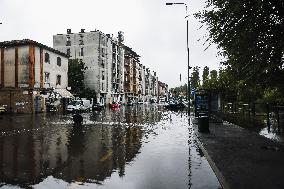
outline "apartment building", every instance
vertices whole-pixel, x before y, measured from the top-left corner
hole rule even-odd
[[[140,56],[134,51],[130,48],[126,46],[124,46],[124,75],[125,73],[124,81],[125,97],[125,101],[126,103],[131,102],[136,102],[138,101],[137,92],[137,84],[138,76],[137,65],[140,61],[139,58]]]
[[[1,51],[0,52],[1,61],[0,72],[0,104],[5,106],[9,112],[22,113],[36,113],[45,111],[45,101],[53,95],[56,99],[63,97],[70,97],[73,95],[65,89],[68,87],[68,79],[67,75],[68,71],[68,56],[65,54],[52,48],[32,40],[26,39],[22,40],[17,40],[0,42]]]
[[[80,59],[84,62],[87,67],[84,77],[85,86],[95,91],[97,96],[96,97],[96,101],[105,104],[112,103],[110,102],[114,101],[124,102],[124,85],[123,87],[124,80],[124,64],[123,66],[124,58],[124,51],[122,45],[123,37],[123,33],[119,32],[118,38],[115,38],[109,34],[105,34],[98,30],[87,32],[83,29],[78,33],[72,33],[71,29],[67,29],[67,34],[58,34],[53,36],[53,47],[58,50],[62,52],[67,53],[71,59]]]
[[[72,33],[71,29],[67,29],[67,34],[58,34],[53,36],[53,47],[58,50],[69,55],[70,58],[75,59],[81,59],[87,67],[85,74],[85,86],[96,91],[96,101],[105,104],[113,102],[128,103],[128,102],[149,101],[152,97],[157,98],[158,92],[158,77],[156,76],[156,72],[151,73],[150,69],[142,65],[139,60],[140,56],[131,48],[123,44],[124,40],[123,32],[118,32],[118,37],[113,37],[113,35],[105,34],[98,30],[87,32],[83,29],[78,33]]]
[[[158,94],[159,100],[161,99],[163,101],[167,101],[169,97],[168,85],[160,81],[158,81]]]
[[[138,102],[144,102],[145,100],[145,66],[141,65],[143,64],[138,64]]]
[[[112,101],[117,102],[125,103],[124,88],[124,49],[122,43],[124,39],[123,34],[124,33],[120,31],[119,33],[118,31],[118,39],[116,39],[112,38],[112,65],[111,69],[112,73],[111,78],[111,95]]]

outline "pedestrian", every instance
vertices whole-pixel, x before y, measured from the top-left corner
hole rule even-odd
[[[80,116],[78,109],[75,113],[75,115],[73,115],[73,119],[74,123],[78,124],[82,124],[83,120],[83,118],[81,114]]]

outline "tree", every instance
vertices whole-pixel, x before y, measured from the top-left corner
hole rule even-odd
[[[87,68],[82,60],[76,59],[69,59],[68,66],[68,86],[72,87],[71,88],[71,92],[77,96],[81,97],[82,98],[95,98],[96,96],[96,95],[95,91],[85,87],[84,80],[84,75],[85,71]]]
[[[72,87],[71,88],[71,92],[75,94],[75,95],[79,95],[83,92],[85,88],[84,81],[84,73],[87,68],[82,60],[76,59],[69,59],[68,66],[68,86]]]
[[[187,84],[185,84],[178,87],[172,88],[171,87],[170,91],[174,96],[175,97],[179,97],[181,96],[186,97],[187,93]]]
[[[210,74],[209,87],[211,89],[217,89],[218,87],[218,72],[216,70],[212,70],[211,72],[210,70]]]
[[[242,0],[238,1],[222,0],[207,0],[207,5],[205,10],[195,15],[202,20],[202,23],[207,23],[209,34],[209,45],[213,42],[217,44],[221,54],[228,59],[222,63],[226,66],[229,66],[231,71],[237,76],[236,78],[252,85],[260,84],[260,90],[264,90],[272,86],[279,89],[280,93],[284,94],[284,86],[283,82],[278,82],[284,79],[284,72],[283,68],[284,58],[284,1],[266,0]]]
[[[193,72],[191,74],[191,88],[196,89],[198,89],[200,85],[200,80],[199,71],[200,67],[196,66],[193,68]]]
[[[208,87],[209,73],[209,67],[207,66],[206,65],[203,69],[202,79],[203,81],[203,86],[204,88]]]

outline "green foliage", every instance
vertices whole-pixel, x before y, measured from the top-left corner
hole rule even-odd
[[[72,87],[71,88],[72,93],[76,94],[74,95],[79,95],[84,89],[84,73],[87,68],[82,60],[76,59],[69,59],[68,66],[68,86]]]
[[[223,55],[227,60],[222,63],[226,66],[226,76],[234,83],[230,84],[232,91],[235,91],[240,98],[251,95],[254,99],[272,96],[279,99],[279,95],[270,95],[276,93],[271,90],[276,88],[280,94],[284,95],[284,72],[283,68],[284,58],[284,1],[264,0],[243,0],[239,1],[221,0],[207,0],[207,5],[205,10],[195,15],[207,26],[209,33],[208,44],[216,43],[220,51],[219,54]],[[221,82],[226,82],[220,78],[223,78],[219,72],[219,88],[225,87]],[[264,91],[271,91],[263,95]],[[232,76],[227,76],[228,72]]]
[[[207,88],[208,87],[209,73],[209,67],[207,66],[206,65],[203,69],[202,80],[203,78],[203,88]]]
[[[284,99],[283,98],[279,90],[280,89],[275,88],[271,89],[269,88],[265,90],[264,93],[263,98],[266,102],[275,103],[279,102],[283,102]]]
[[[90,99],[94,98],[96,101],[96,92],[93,90],[89,88],[83,88],[85,89],[81,92],[80,96],[85,98]]]
[[[175,97],[179,97],[181,96],[186,97],[187,95],[187,84],[185,84],[178,87],[172,88],[171,87],[170,91],[173,95]]]
[[[84,98],[95,98],[96,96],[96,95],[95,91],[85,87],[84,82],[84,75],[85,71],[87,68],[82,60],[76,59],[69,59],[68,66],[68,86],[72,87],[71,88],[71,92],[76,96],[78,96]]]
[[[196,89],[198,89],[200,85],[200,80],[199,71],[200,67],[196,66],[193,68],[193,72],[191,74],[191,86],[189,87]]]

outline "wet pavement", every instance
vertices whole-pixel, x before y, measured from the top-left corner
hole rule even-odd
[[[82,114],[84,119],[82,126],[74,125],[72,119],[72,114],[57,114],[15,115],[16,116],[6,115],[0,117],[0,187],[7,188],[98,188],[132,188],[136,189],[167,188],[209,188],[216,189],[220,188],[218,181],[202,152],[198,147],[194,137],[192,128],[188,123],[188,118],[184,112],[169,112],[156,105],[139,105],[141,106],[123,107],[117,110],[111,110],[107,109],[101,112],[91,112]]]
[[[281,178],[284,173],[284,166],[283,162],[284,156],[284,147],[282,142],[263,136],[256,132],[245,129],[227,122],[216,122],[211,120],[209,124],[210,133],[202,133],[198,132],[198,124],[197,120],[193,120],[193,126],[198,144],[207,158],[211,166],[214,170],[218,178],[224,189],[230,188],[231,189],[249,188],[265,189],[269,188],[278,189],[284,189],[284,182]]]

